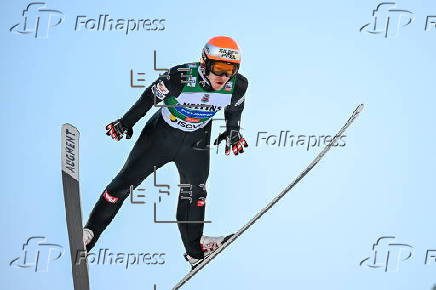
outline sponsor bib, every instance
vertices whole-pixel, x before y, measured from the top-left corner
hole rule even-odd
[[[207,125],[207,124],[216,113],[231,103],[231,99],[235,83],[235,78],[231,79],[221,91],[215,91],[209,92],[204,90],[198,83],[198,69],[199,63],[194,64],[196,65],[190,67],[191,71],[190,81],[184,87],[180,95],[176,97],[170,96],[164,99],[164,106],[161,111],[163,118],[170,126],[185,131],[194,131]]]

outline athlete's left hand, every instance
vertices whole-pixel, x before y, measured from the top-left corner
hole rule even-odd
[[[232,129],[230,133],[226,130],[225,132],[221,133],[218,137],[214,142],[214,145],[218,145],[224,140],[226,140],[225,152],[226,156],[230,154],[230,150],[235,154],[233,155],[237,155],[244,152],[244,148],[248,147],[248,145],[244,138],[242,136],[239,131],[233,130]]]

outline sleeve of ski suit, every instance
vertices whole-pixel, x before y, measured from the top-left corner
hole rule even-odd
[[[244,106],[245,93],[247,89],[248,85],[248,81],[245,77],[238,73],[236,76],[237,80],[236,81],[236,86],[233,93],[230,105],[226,106],[224,110],[224,114],[226,122],[226,127],[228,132],[232,132],[230,131],[233,130],[239,131],[240,127],[240,122],[241,116]]]
[[[153,105],[158,103],[162,101],[167,95],[176,96],[180,94],[182,90],[184,85],[182,82],[181,74],[184,72],[176,70],[185,66],[183,65],[172,67],[170,71],[162,75],[148,87],[144,91],[141,96],[136,102],[124,115],[121,119],[122,124],[127,128],[132,128],[135,124],[138,121],[151,109]]]

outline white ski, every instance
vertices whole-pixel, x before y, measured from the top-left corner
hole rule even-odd
[[[361,104],[353,111],[352,115],[345,124],[338,132],[330,143],[326,145],[323,149],[307,167],[281,192],[264,208],[258,213],[246,224],[241,228],[228,240],[220,247],[201,262],[196,268],[191,271],[176,284],[173,289],[174,290],[178,289],[182,286],[203,268],[220,253],[240,236],[258,220],[292,189],[298,182],[302,180],[307,173],[317,164],[330,149],[333,144],[343,135],[345,131],[357,117],[365,105]]]
[[[79,184],[79,138],[80,134],[76,127],[69,124],[63,124],[62,129],[62,176],[67,226],[69,239],[74,290],[89,290],[89,284],[88,267],[86,261],[86,251],[83,242],[83,230],[81,208]]]

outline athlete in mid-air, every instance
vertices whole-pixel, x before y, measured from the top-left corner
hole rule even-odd
[[[225,153],[237,155],[243,152],[248,145],[239,131],[241,115],[244,107],[244,97],[248,84],[247,78],[238,73],[241,60],[239,47],[231,37],[218,36],[209,40],[203,49],[200,62],[184,64],[171,68],[168,73],[161,76],[146,89],[138,100],[121,119],[106,125],[107,135],[118,141],[124,137],[131,138],[134,124],[155,104],[163,102],[163,106],[150,118],[140,135],[121,170],[105,189],[95,205],[85,226],[83,238],[88,251],[92,249],[101,234],[115,216],[130,192],[132,185],[134,189],[154,171],[154,167],[159,168],[169,162],[174,162],[179,172],[181,184],[189,184],[190,188],[181,188],[176,215],[181,236],[186,251],[185,258],[194,267],[224,243],[232,235],[217,237],[203,236],[206,195],[205,185],[209,172],[211,119],[218,111],[223,110],[226,122],[226,130],[214,141],[215,146],[225,139]],[[182,223],[187,221],[197,221],[200,223]]]

